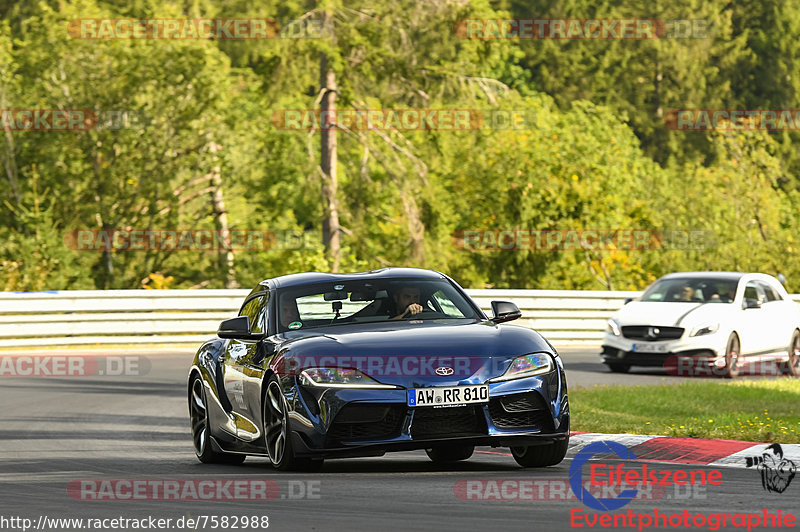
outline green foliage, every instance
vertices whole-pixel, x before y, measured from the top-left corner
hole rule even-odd
[[[341,270],[353,271],[392,265],[424,266],[448,272],[465,285],[524,288],[637,289],[669,271],[704,269],[783,271],[791,283],[800,278],[794,257],[798,230],[795,134],[736,131],[702,133],[668,130],[663,118],[672,108],[791,108],[797,96],[795,35],[800,13],[778,1],[738,3],[692,0],[668,3],[572,0],[561,2],[390,0],[386,2],[200,0],[188,2],[77,0],[73,2],[0,3],[0,109],[65,109],[122,110],[137,118],[122,129],[100,127],[84,132],[0,131],[0,265],[0,285],[7,290],[90,288],[224,287],[228,284],[225,256],[213,251],[75,251],[64,243],[71,229],[216,229],[221,222],[212,199],[212,177],[219,175],[229,229],[266,231],[302,237],[267,250],[233,250],[235,281],[244,287],[277,274],[331,268],[321,242],[322,207],[318,132],[281,130],[273,121],[275,111],[319,108],[321,52],[327,55],[337,78],[339,109],[469,109],[487,121],[475,130],[339,130],[339,213],[343,229]],[[592,16],[707,20],[710,38],[637,41],[465,40],[453,31],[457,21],[472,18],[587,18]],[[66,23],[78,18],[275,18],[286,32],[304,21],[311,30],[326,12],[333,24],[315,38],[256,40],[80,40],[68,36]],[[461,247],[457,237],[464,230],[588,230],[694,231],[704,236],[699,246],[656,246],[650,250],[602,249],[475,251]],[[518,127],[500,127],[490,119],[503,111],[517,111],[528,119]]]

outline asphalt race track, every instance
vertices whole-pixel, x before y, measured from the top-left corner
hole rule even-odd
[[[276,473],[264,459],[248,459],[243,466],[211,466],[200,464],[193,454],[187,417],[185,382],[191,352],[149,352],[138,359],[140,374],[63,377],[0,377],[0,529],[23,530],[21,518],[31,519],[30,529],[73,530],[79,526],[46,526],[51,518],[114,519],[171,519],[173,531],[178,520],[199,519],[196,529],[214,530],[212,516],[228,516],[228,529],[263,530],[267,515],[270,530],[562,530],[570,528],[571,511],[589,520],[604,514],[567,495],[571,457],[556,467],[528,471],[517,466],[505,449],[481,448],[469,461],[450,466],[435,466],[422,451],[388,454],[382,457],[328,461],[320,474]],[[720,482],[713,485],[656,487],[612,514],[652,515],[655,508],[663,514],[702,514],[746,512],[798,513],[797,486],[791,485],[782,495],[763,490],[758,470],[722,467]],[[598,361],[597,350],[562,350],[571,386],[587,386],[595,383],[660,384],[677,380],[651,370],[622,376],[609,373]],[[135,482],[162,488],[181,480],[180,488],[165,500],[154,500],[153,491],[133,492]],[[657,471],[711,471],[709,467],[647,463]],[[198,485],[215,486],[202,498],[185,487]],[[643,462],[626,461],[626,470],[640,470]],[[260,494],[256,500],[235,500],[241,493]],[[620,464],[610,460],[596,460],[593,464]],[[589,465],[585,465],[584,480],[589,478]],[[238,520],[248,516],[247,525]]]

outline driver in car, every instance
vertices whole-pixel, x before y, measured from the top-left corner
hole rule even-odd
[[[404,286],[393,295],[396,311],[400,313],[389,319],[396,320],[401,319],[409,315],[415,315],[422,312],[423,308],[420,304],[420,291],[418,287],[408,286]]]
[[[686,302],[691,301],[695,301],[694,296],[694,291],[690,285],[686,284],[681,287],[679,301],[684,301]]]

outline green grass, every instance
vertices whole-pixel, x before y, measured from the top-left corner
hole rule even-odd
[[[598,386],[570,389],[569,398],[572,417],[572,430],[589,432],[647,434],[686,437],[729,439],[759,442],[800,443],[800,379],[783,378],[770,380],[713,381],[687,382],[662,386]]]

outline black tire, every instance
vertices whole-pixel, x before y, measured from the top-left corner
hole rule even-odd
[[[196,456],[201,463],[240,464],[245,461],[246,455],[241,454],[221,453],[214,450],[210,439],[209,422],[207,408],[207,397],[204,384],[201,378],[195,375],[192,381],[189,394],[189,407],[192,437]]]
[[[553,442],[549,444],[524,447],[511,447],[511,452],[516,462],[523,467],[545,467],[559,464],[563,461],[568,449],[569,438],[568,437],[563,440]]]
[[[288,407],[277,377],[273,376],[267,381],[262,397],[262,414],[264,433],[264,442],[268,456],[274,468],[281,471],[299,471],[312,472],[319,471],[322,467],[323,459],[296,458],[291,443],[291,439],[288,424]]]
[[[794,377],[800,377],[800,331],[795,330],[792,337],[788,352],[788,360],[781,363],[780,366],[780,370],[782,374]]]
[[[735,332],[730,335],[726,345],[725,356],[725,366],[722,375],[726,378],[734,378],[738,376],[740,372],[739,367],[739,362],[741,358],[740,343],[738,335]]]
[[[430,449],[426,449],[426,453],[430,460],[436,463],[444,463],[460,461],[469,459],[474,454],[474,445],[449,445],[445,446],[438,446]]]
[[[618,373],[628,373],[631,366],[627,364],[619,363],[607,363],[608,366],[611,372]]]

